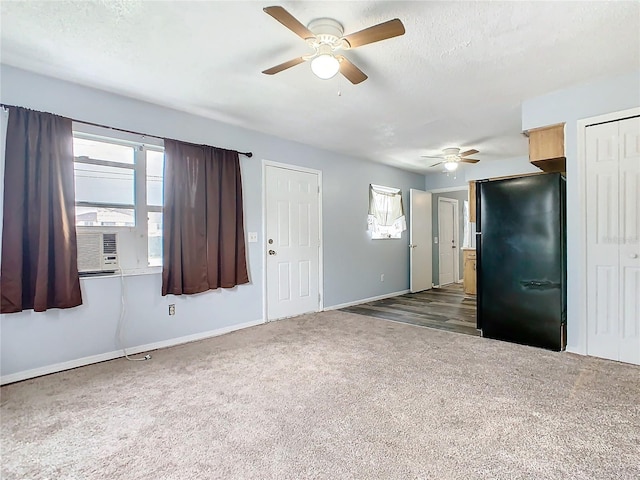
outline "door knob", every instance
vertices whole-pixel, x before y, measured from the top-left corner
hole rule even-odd
[[[638,257],[638,255],[634,253],[630,253],[632,254],[629,254],[629,258],[632,258],[633,259]]]
[[[273,250],[269,250],[268,253],[270,255],[276,255],[276,252]]]
[[[418,246],[414,244],[409,244],[409,248],[415,248]]]

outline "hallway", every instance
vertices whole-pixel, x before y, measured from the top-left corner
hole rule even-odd
[[[442,287],[411,294],[407,294],[344,308],[341,311],[370,316],[405,323],[470,335],[479,336],[481,332],[476,329],[476,297],[463,294],[462,284],[453,284]]]

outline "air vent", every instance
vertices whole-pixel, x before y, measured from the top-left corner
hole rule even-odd
[[[103,254],[117,254],[117,249],[116,234],[114,233],[103,233]]]

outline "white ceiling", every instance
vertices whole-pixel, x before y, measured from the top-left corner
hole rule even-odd
[[[193,2],[98,0],[94,1],[1,1],[1,61],[6,64],[157,103],[236,125],[323,148],[426,173],[429,163],[419,155],[436,155],[443,147],[477,148],[481,153],[474,156],[485,161],[527,155],[526,139],[521,135],[520,103],[528,98],[595,78],[628,72],[640,68],[640,2],[554,2],[304,1],[205,1]],[[346,56],[370,77],[355,87],[339,75],[326,82],[315,77],[306,63],[270,77],[259,73],[264,69],[310,52],[303,41],[261,10],[268,5],[282,5],[304,24],[318,17],[336,18],[348,34],[396,17],[403,21],[406,35],[345,52]]]

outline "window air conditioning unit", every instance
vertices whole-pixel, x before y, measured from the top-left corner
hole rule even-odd
[[[77,233],[77,249],[78,271],[82,274],[107,273],[113,273],[119,269],[117,246],[117,233]]]

